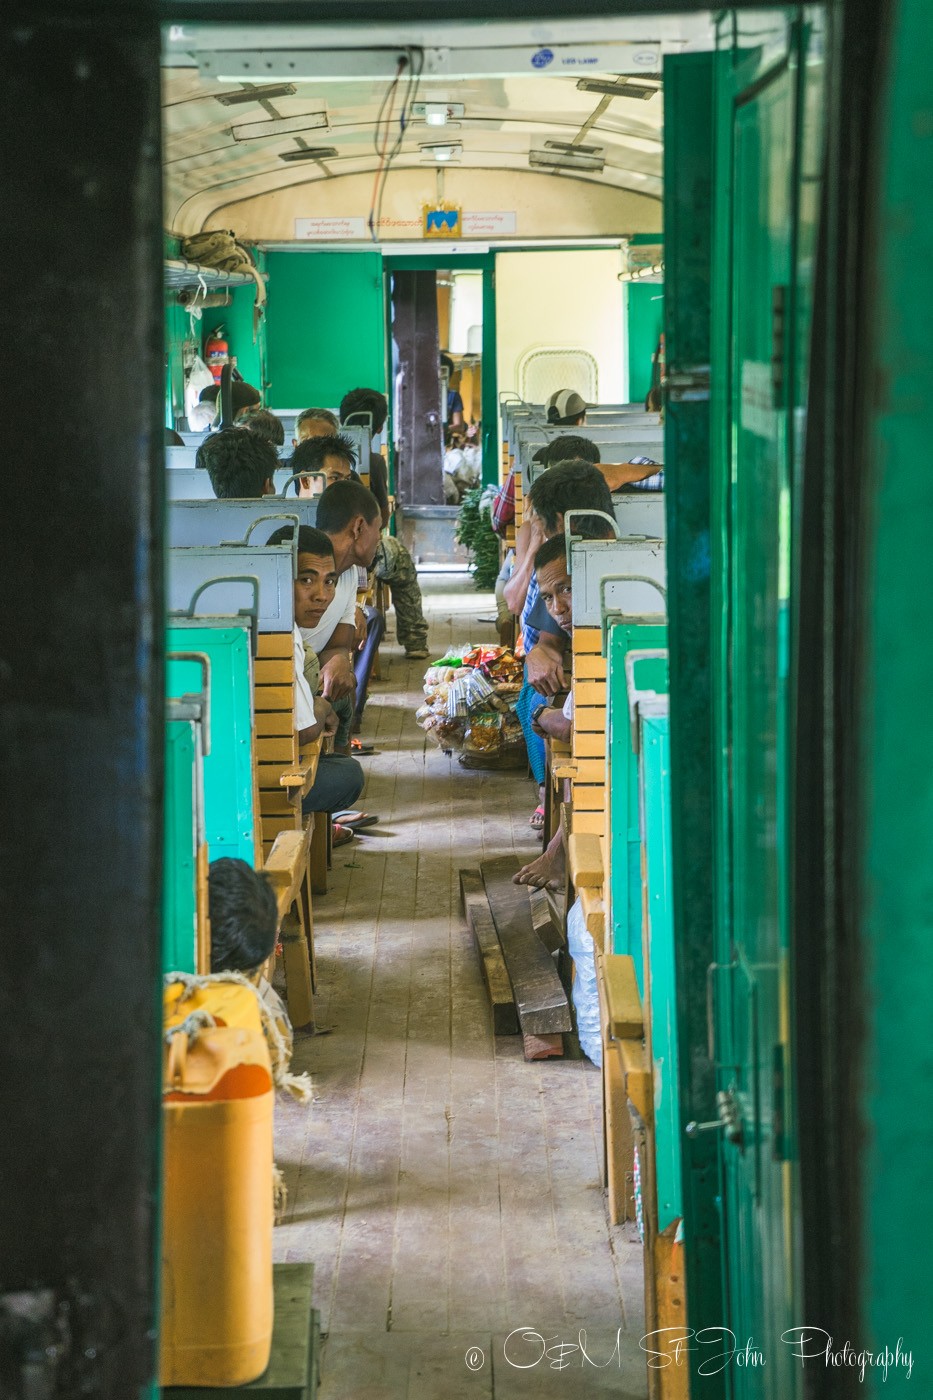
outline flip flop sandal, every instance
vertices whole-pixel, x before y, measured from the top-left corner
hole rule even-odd
[[[376,753],[375,745],[370,742],[361,740],[355,737],[351,739],[351,755],[370,755]]]
[[[334,823],[332,829],[332,838],[331,842],[333,849],[348,843],[354,839],[354,832],[349,827]]]
[[[545,811],[543,807],[539,805],[529,819],[529,824],[533,829],[538,830],[543,829],[545,821]]]
[[[376,824],[379,820],[378,816],[358,811],[347,811],[333,813],[333,820],[343,826],[357,831],[362,827],[368,827]]]

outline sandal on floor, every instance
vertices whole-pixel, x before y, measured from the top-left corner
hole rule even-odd
[[[333,821],[353,830],[374,825],[380,820],[378,816],[359,811],[346,810],[332,814]]]
[[[332,827],[332,832],[331,843],[333,849],[346,844],[354,839],[354,831],[347,826],[334,823]]]
[[[529,825],[536,830],[542,830],[545,823],[545,812],[544,807],[539,805],[529,819]]]
[[[375,745],[368,741],[364,741],[356,737],[352,737],[350,743],[351,755],[370,755],[376,752]]]

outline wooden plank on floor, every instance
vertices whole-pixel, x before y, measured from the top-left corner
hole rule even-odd
[[[483,973],[492,1007],[494,1031],[496,1035],[518,1034],[519,1026],[511,982],[499,942],[482,879],[477,871],[460,870],[459,874],[462,903],[466,919],[475,939],[481,957]]]
[[[554,920],[548,891],[529,888],[529,899],[533,925],[538,936],[548,952],[552,954],[565,946],[565,940],[559,924]]]
[[[569,1031],[572,1023],[566,995],[551,957],[540,940],[533,926],[527,888],[513,883],[513,876],[521,867],[521,861],[515,855],[482,862],[481,872],[502,949],[512,982],[519,1019],[523,1033],[541,1036]]]

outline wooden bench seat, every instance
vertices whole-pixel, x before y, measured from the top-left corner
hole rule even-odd
[[[275,839],[264,866],[264,871],[273,886],[278,906],[289,1015],[296,1029],[313,1027],[313,988],[315,980],[313,925],[309,884],[309,857],[314,821],[312,815],[301,828],[282,830]]]

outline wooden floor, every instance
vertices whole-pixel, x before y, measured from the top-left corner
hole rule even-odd
[[[527,820],[537,798],[525,775],[470,772],[442,754],[414,723],[425,663],[408,663],[391,638],[383,648],[383,681],[374,686],[363,731],[382,751],[363,761],[369,776],[362,806],[381,817],[374,833],[335,853],[330,893],[316,903],[317,1020],[330,1033],[300,1040],[295,1067],[311,1071],[316,1095],[310,1109],[285,1101],[277,1107],[276,1155],[290,1191],[287,1215],[275,1232],[275,1259],[315,1263],[314,1297],[325,1335],[320,1400],[457,1400],[461,1397],[549,1397],[645,1396],[641,1251],[632,1227],[608,1227],[600,1181],[600,1079],[586,1059],[525,1063],[518,1037],[494,1039],[477,957],[459,909],[458,870],[495,854],[538,851]],[[435,656],[450,642],[494,641],[491,597],[475,593],[461,575],[422,578]]]

